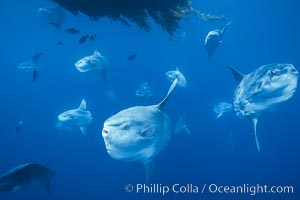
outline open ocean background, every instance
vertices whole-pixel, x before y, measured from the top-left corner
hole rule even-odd
[[[258,120],[258,131],[262,152],[257,153],[252,127],[248,121],[239,119],[233,112],[226,114],[218,120],[213,110],[214,105],[221,101],[232,102],[233,94],[236,84],[227,66],[231,65],[247,75],[261,65],[273,63],[291,63],[300,71],[300,2],[296,0],[227,0],[221,1],[213,0],[193,1],[193,6],[203,12],[226,16],[226,20],[211,25],[190,15],[181,24],[182,28],[172,38],[154,23],[151,33],[144,32],[134,25],[129,28],[120,23],[111,23],[106,18],[93,23],[85,15],[77,18],[68,13],[65,24],[60,31],[44,23],[36,16],[37,8],[54,5],[46,0],[25,1],[17,0],[1,0],[0,5],[1,42],[0,97],[0,175],[16,165],[30,162],[44,164],[57,173],[51,181],[52,198],[48,197],[46,190],[39,184],[35,183],[28,185],[16,192],[0,192],[0,200],[41,199],[72,200],[129,199],[213,199],[236,200],[245,199],[300,200],[300,174],[300,145],[299,110],[300,94],[298,89],[291,99],[274,112],[265,115]],[[175,65],[179,67],[188,80],[188,87],[174,93],[168,102],[165,111],[171,117],[173,128],[181,113],[186,113],[188,126],[193,135],[172,133],[171,139],[166,149],[157,157],[151,183],[170,185],[177,183],[184,185],[189,183],[200,186],[204,184],[234,185],[294,185],[294,194],[258,194],[254,196],[237,194],[170,194],[166,195],[126,193],[124,189],[125,184],[145,183],[145,174],[143,165],[139,163],[130,163],[114,160],[107,154],[101,133],[104,120],[121,110],[132,106],[156,104],[164,97],[170,85],[165,76],[166,71],[175,69]],[[93,122],[87,129],[87,137],[83,136],[79,130],[68,131],[56,129],[57,117],[61,112],[78,107],[84,97],[87,102],[87,108],[93,115]],[[79,73],[74,66],[75,61],[92,53],[96,48],[109,60],[109,66],[106,84],[96,73]],[[216,50],[210,65],[204,47],[204,40],[208,31],[223,27],[227,21],[232,21],[232,25],[225,35],[223,44]],[[43,52],[40,62],[42,66],[40,76],[34,84],[31,80],[31,74],[20,71],[17,66],[39,51]],[[154,98],[147,102],[141,102],[136,99],[135,92],[139,85],[147,80],[150,74],[154,88]],[[79,36],[68,35],[63,29],[76,26],[83,34],[97,34],[95,41],[78,45]],[[104,92],[110,89],[115,90],[119,98],[118,102],[112,103]],[[15,127],[24,115],[24,126],[20,134],[16,134]],[[128,62],[127,57],[133,53],[139,54],[133,62]],[[57,45],[57,41],[63,41],[65,45]]]

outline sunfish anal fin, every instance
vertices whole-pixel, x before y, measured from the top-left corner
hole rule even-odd
[[[151,161],[147,161],[144,163],[146,175],[146,183],[150,183],[149,182],[150,177],[153,172],[154,164],[154,160],[149,160]]]
[[[258,119],[256,118],[252,118],[252,122],[254,130],[255,138],[257,149],[260,153],[260,146],[257,135],[257,130],[256,126],[257,128],[257,123]]]
[[[83,135],[86,136],[86,127],[82,126],[83,127],[79,127]]]
[[[50,178],[43,180],[42,182],[45,188],[46,189],[49,196],[50,198],[51,196],[51,191],[50,182]]]
[[[80,106],[77,108],[81,110],[86,110],[86,100],[84,99],[82,99]]]
[[[169,89],[167,94],[165,98],[158,104],[159,109],[162,110],[163,110],[164,107],[169,97],[176,86],[178,82],[178,81],[177,77],[173,82]]]

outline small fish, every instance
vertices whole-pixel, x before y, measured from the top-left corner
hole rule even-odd
[[[163,150],[164,150],[168,143],[170,138],[170,119],[163,111],[164,108],[169,97],[177,84],[177,79],[175,79],[170,88],[166,96],[159,104],[147,106],[135,106],[121,111],[107,119],[104,123],[102,132],[102,136],[104,140],[107,152],[111,157],[117,160],[142,162],[145,165],[146,177],[147,182],[153,166],[153,161],[158,154]]]
[[[58,40],[57,45],[63,45],[65,43],[63,41],[59,41]]]
[[[228,22],[224,27],[222,30],[217,29],[212,31],[209,31],[205,39],[205,48],[207,52],[209,57],[209,61],[211,61],[211,58],[213,54],[217,48],[222,42],[224,34],[227,31],[231,24],[231,22]]]
[[[216,119],[217,117],[217,119],[221,117],[224,113],[229,112],[232,110],[232,104],[225,102],[221,102],[217,104],[214,107],[214,111],[217,115]]]
[[[78,43],[81,44],[85,43],[89,38],[89,35],[84,35],[86,36],[82,36],[79,40]]]
[[[174,130],[175,134],[176,135],[181,132],[184,132],[188,134],[189,135],[191,135],[191,132],[189,128],[187,127],[186,122],[186,114],[184,113],[182,113],[179,118],[178,122],[176,123],[175,128]]]
[[[0,176],[0,191],[16,191],[21,187],[33,181],[38,181],[43,184],[47,191],[49,196],[51,197],[50,183],[50,179],[55,175],[55,172],[44,166],[39,164],[29,163],[21,165],[20,165],[13,168],[6,173]]]
[[[127,61],[132,61],[137,57],[137,53],[135,53],[133,54],[129,56],[128,55]]]
[[[166,72],[166,76],[169,81],[172,82],[176,79],[178,79],[178,86],[184,88],[187,86],[187,82],[185,77],[184,76],[179,70],[176,66],[176,70],[171,70]]]
[[[78,29],[74,28],[68,28],[64,30],[66,31],[65,32],[72,35],[79,34],[80,34],[80,31]]]
[[[95,33],[94,35],[90,35],[89,37],[90,41],[94,41],[97,36]]]
[[[245,118],[251,121],[253,126],[255,138],[257,149],[260,153],[260,147],[256,129],[257,125],[258,118],[267,111],[271,111],[277,108],[281,104],[291,98],[296,90],[297,86],[298,76],[298,72],[295,67],[291,64],[271,64],[267,65],[264,65],[258,68],[250,74],[245,75],[230,67],[232,73],[238,83],[238,85],[234,92],[234,98],[233,107],[235,112],[237,116],[241,118]]]
[[[84,72],[93,71],[101,73],[103,80],[106,80],[106,75],[108,63],[107,60],[99,51],[95,50],[93,54],[89,56],[86,56],[82,58],[75,63],[75,66],[78,71],[84,73]]]
[[[91,115],[90,111],[86,110],[86,103],[85,99],[82,99],[80,106],[78,108],[66,111],[60,114],[58,117],[57,127],[59,128],[61,127],[65,127],[69,128],[78,127],[81,131],[84,136],[86,136],[86,128],[92,121],[92,113]]]

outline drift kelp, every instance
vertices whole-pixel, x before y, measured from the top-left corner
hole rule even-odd
[[[200,12],[191,7],[191,0],[150,0],[152,1],[146,0],[50,0],[60,5],[69,11],[73,14],[77,16],[82,13],[88,16],[93,20],[98,20],[105,17],[113,21],[119,21],[125,25],[130,26],[130,22],[134,23],[144,30],[149,31],[151,28],[149,21],[149,17],[150,17],[166,31],[171,35],[179,28],[179,21],[185,18],[185,14],[190,13],[194,14],[200,18],[207,21],[215,21],[223,18],[223,16],[207,15]]]

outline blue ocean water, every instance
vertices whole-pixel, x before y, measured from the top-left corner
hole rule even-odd
[[[214,25],[190,16],[181,23],[181,28],[172,38],[153,22],[153,29],[148,33],[133,25],[129,28],[118,22],[112,23],[105,18],[97,22],[92,22],[85,16],[76,17],[68,13],[63,28],[59,30],[48,24],[43,23],[36,15],[37,8],[51,6],[51,2],[45,0],[31,1],[5,0],[0,3],[0,20],[2,27],[0,32],[1,44],[0,90],[1,94],[0,175],[15,166],[30,162],[46,165],[56,173],[51,182],[52,198],[48,197],[47,193],[40,184],[29,184],[15,192],[0,192],[0,199],[6,200],[25,199],[130,199],[281,199],[287,200],[300,199],[299,189],[300,185],[299,164],[300,149],[299,144],[299,91],[278,109],[261,117],[258,123],[258,132],[262,151],[258,154],[251,125],[247,120],[241,120],[232,113],[225,114],[221,119],[217,119],[213,109],[215,104],[222,101],[231,102],[236,84],[227,66],[231,65],[246,74],[251,72],[263,64],[276,63],[292,63],[299,71],[300,67],[299,47],[300,43],[300,5],[297,0],[257,1],[239,0],[215,1],[193,1],[193,6],[203,12],[224,15],[226,19]],[[145,170],[141,163],[116,161],[107,154],[101,134],[104,120],[119,111],[132,106],[156,104],[164,97],[170,85],[165,76],[166,71],[174,69],[175,65],[179,67],[188,80],[188,86],[180,91],[175,92],[168,101],[165,111],[170,117],[173,128],[181,113],[186,113],[188,126],[192,134],[172,135],[168,146],[156,159],[151,182],[147,185],[156,184],[172,187],[174,184],[199,186],[199,193],[169,193],[164,196],[160,193],[126,192],[123,188],[128,184],[136,185],[145,183]],[[76,128],[72,131],[56,129],[57,116],[63,111],[78,107],[84,97],[87,102],[87,108],[93,113],[93,122],[87,129],[86,138]],[[293,194],[235,194],[200,192],[204,184],[229,185],[244,185],[293,186],[294,190]],[[109,65],[106,83],[102,80],[100,75],[91,73],[87,74],[80,73],[74,68],[74,63],[84,56],[92,54],[96,48],[107,58]],[[208,31],[222,27],[228,21],[233,21],[230,30],[226,33],[223,44],[217,49],[210,64],[204,48],[204,39]],[[37,52],[43,52],[40,61],[42,68],[36,82],[32,82],[31,74],[19,70],[17,65],[29,59]],[[149,102],[140,102],[135,97],[135,92],[139,85],[147,80],[150,74],[154,88],[154,96]],[[78,44],[78,36],[66,34],[63,29],[68,27],[78,27],[83,34],[97,34],[95,41]],[[119,98],[118,102],[112,103],[104,92],[108,90],[115,90]],[[25,122],[19,135],[14,130],[23,117]],[[127,62],[127,56],[137,52],[137,58],[132,62]],[[64,45],[58,45],[57,41],[63,41]]]

